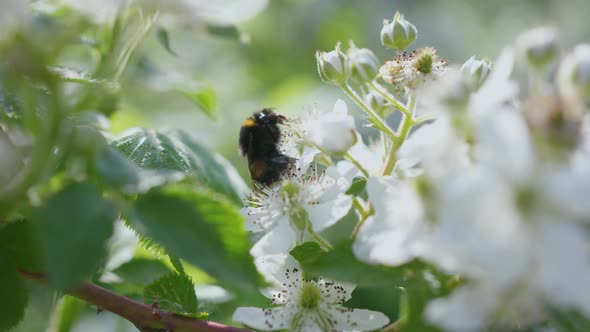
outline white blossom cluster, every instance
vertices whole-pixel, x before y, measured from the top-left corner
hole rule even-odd
[[[342,89],[366,113],[369,124],[382,135],[366,146],[342,100],[337,102],[334,110],[301,124],[298,136],[306,147],[295,172],[289,172],[281,183],[255,190],[243,211],[250,230],[260,234],[251,252],[259,262],[275,261],[280,255],[282,268],[258,268],[268,277],[282,272],[298,281],[278,279],[270,297],[275,307],[270,309],[238,308],[233,319],[260,330],[287,329],[301,331],[369,330],[383,327],[389,319],[381,314],[363,310],[341,311],[335,307],[351,296],[336,298],[322,291],[328,281],[304,281],[288,252],[305,241],[315,241],[326,251],[334,250],[321,233],[342,219],[353,208],[359,221],[352,235],[355,258],[369,264],[397,267],[418,259],[459,280],[448,296],[430,299],[424,311],[423,319],[448,331],[479,331],[493,326],[507,329],[543,323],[552,310],[576,311],[590,319],[590,112],[590,45],[580,44],[560,58],[554,29],[543,28],[521,35],[514,47],[506,47],[495,62],[471,58],[461,67],[448,66],[431,47],[399,55],[381,66],[369,50],[352,47],[344,54],[339,43],[334,51],[316,54],[321,79]],[[415,38],[416,29],[400,15],[384,25],[383,45],[392,48],[410,43],[395,38]],[[383,116],[397,110],[403,117],[396,129],[390,128]],[[367,196],[347,193],[352,183],[362,178]],[[390,94],[389,89],[405,92],[402,101]],[[392,29],[415,29],[395,34]],[[309,166],[313,159],[327,166],[318,165]]]

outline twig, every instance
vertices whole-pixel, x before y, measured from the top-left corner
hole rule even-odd
[[[67,294],[93,304],[102,309],[109,311],[122,317],[131,322],[143,331],[156,331],[158,330],[180,332],[245,332],[250,330],[228,326],[210,321],[201,320],[176,314],[138,302],[91,283],[83,282],[78,286],[67,292]],[[47,283],[48,279],[45,274],[19,270],[19,272],[24,278],[41,283]]]

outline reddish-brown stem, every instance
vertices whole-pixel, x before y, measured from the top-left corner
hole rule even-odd
[[[115,293],[92,283],[85,282],[67,292],[70,295],[95,305],[99,308],[109,311],[122,317],[133,323],[142,330],[159,330],[182,332],[240,332],[251,331],[245,329],[228,326],[213,322],[183,316],[176,314],[141,303]],[[20,270],[20,274],[25,278],[38,282],[43,283],[47,282],[47,277],[42,273],[36,273]]]

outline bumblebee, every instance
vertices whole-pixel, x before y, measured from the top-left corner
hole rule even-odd
[[[287,119],[285,117],[265,108],[262,111],[255,113],[244,121],[240,130],[239,143],[241,154],[247,156],[250,176],[253,181],[266,185],[270,185],[278,181],[282,176],[296,160],[283,154],[279,151],[279,144],[281,137],[281,132],[279,125],[284,123]]]

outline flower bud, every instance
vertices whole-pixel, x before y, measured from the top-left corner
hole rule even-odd
[[[483,83],[489,74],[491,70],[491,62],[485,59],[478,60],[473,56],[463,64],[461,68],[461,72],[465,77],[469,79],[478,87]]]
[[[576,103],[583,109],[584,99],[590,98],[590,44],[579,44],[569,53],[565,56],[560,65],[557,73],[558,85],[561,96],[567,104]]]
[[[346,55],[340,50],[340,43],[337,43],[334,51],[327,52],[317,51],[316,56],[318,72],[322,80],[327,83],[337,85],[342,85],[348,80],[348,73],[346,69]]]
[[[379,72],[380,64],[378,59],[372,51],[366,48],[358,49],[353,44],[347,53],[347,69],[349,70],[351,77],[359,82],[369,82],[375,79],[375,78]]]
[[[404,16],[398,12],[395,13],[392,23],[385,19],[384,25],[381,31],[381,41],[383,45],[394,50],[403,50],[415,40],[417,36],[417,30],[414,25],[404,18]]]
[[[552,62],[558,56],[557,35],[557,29],[550,27],[538,27],[522,34],[517,41],[517,45],[523,59],[534,68],[541,69]]]
[[[576,62],[573,69],[572,78],[575,85],[579,88],[582,93],[583,97],[590,97],[590,44],[579,44],[574,50],[574,56]]]
[[[374,110],[383,118],[387,117],[391,113],[392,109],[382,95],[375,91],[372,90],[364,96],[364,102],[368,105]]]

